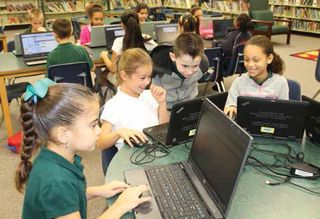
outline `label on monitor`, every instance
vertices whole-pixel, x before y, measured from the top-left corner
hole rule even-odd
[[[261,127],[260,132],[263,133],[274,134],[275,130],[275,128],[267,127]]]

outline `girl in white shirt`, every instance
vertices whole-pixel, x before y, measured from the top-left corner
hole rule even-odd
[[[99,148],[103,150],[110,148],[114,145],[119,149],[124,145],[123,141],[125,140],[131,146],[130,138],[134,139],[135,142],[146,142],[147,138],[142,131],[144,128],[168,122],[169,120],[166,103],[166,91],[162,88],[151,84],[150,90],[146,90],[146,87],[151,83],[152,63],[150,56],[142,49],[138,48],[133,48],[131,49],[127,49],[121,56],[118,63],[116,76],[119,83],[119,86],[116,95],[106,103],[100,118],[102,122],[102,131],[97,144]],[[104,164],[109,163],[112,157],[111,155]]]

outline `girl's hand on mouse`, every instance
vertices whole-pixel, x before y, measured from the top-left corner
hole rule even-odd
[[[153,85],[155,84],[151,84],[150,89],[152,95],[159,104],[160,104],[166,101],[166,90],[159,86]]]
[[[117,130],[117,134],[122,138],[132,147],[133,147],[132,142],[131,144],[130,138],[131,138],[136,142],[146,143],[147,142],[147,138],[144,133],[141,132],[137,130],[125,128],[122,128]]]
[[[237,113],[237,109],[236,106],[229,106],[225,108],[224,111],[227,116],[232,119],[233,119],[235,118]]]

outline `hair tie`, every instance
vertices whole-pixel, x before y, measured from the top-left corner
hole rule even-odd
[[[47,93],[49,85],[50,86],[54,84],[55,84],[55,82],[47,78],[43,78],[45,79],[38,80],[34,85],[29,84],[26,89],[26,91],[24,95],[24,100],[26,101],[30,99],[35,103],[37,103],[39,97],[41,100]]]

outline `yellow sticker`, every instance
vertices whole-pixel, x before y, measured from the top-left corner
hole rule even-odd
[[[196,132],[196,129],[193,129],[189,131],[189,136],[194,136]]]
[[[260,131],[261,133],[265,133],[274,134],[275,130],[275,128],[267,127],[261,127]]]

